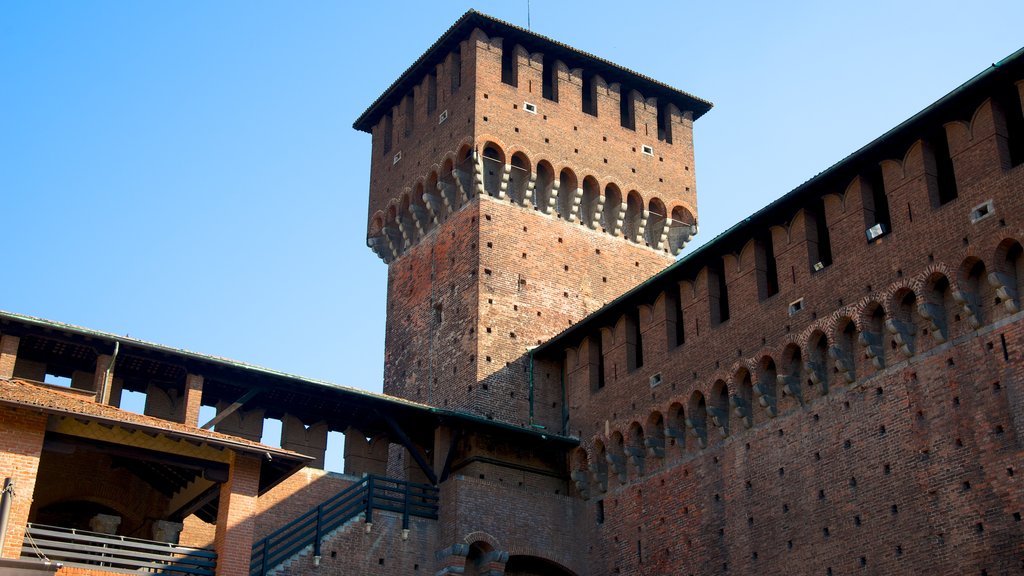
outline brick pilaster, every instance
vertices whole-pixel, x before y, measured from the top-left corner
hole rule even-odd
[[[256,510],[259,481],[260,461],[256,458],[237,454],[233,455],[228,480],[220,486],[220,496],[214,544],[218,556],[216,574],[220,576],[231,576],[249,573],[250,561],[254,536],[254,515]]]

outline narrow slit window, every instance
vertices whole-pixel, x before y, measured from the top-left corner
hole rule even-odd
[[[634,104],[630,91],[626,89],[622,89],[620,93],[620,125],[625,128],[632,130],[635,130]]]
[[[832,255],[829,232],[825,214],[824,199],[820,197],[806,213],[806,225],[808,252],[811,270],[815,272],[822,270],[832,264]]]
[[[671,144],[672,142],[672,137],[670,115],[668,104],[657,107],[657,120],[658,140]]]
[[[503,83],[513,86],[517,86],[517,65],[514,45],[508,38],[502,43],[501,66],[501,77]]]
[[[451,66],[451,75],[450,79],[451,83],[451,91],[453,92],[461,87],[462,64],[461,53],[461,48],[454,50],[452,55]]]
[[[582,85],[582,111],[593,116],[598,116],[596,93],[596,85],[593,75],[584,75]]]
[[[724,261],[719,260],[709,266],[708,273],[708,287],[710,314],[710,319],[712,326],[718,325],[728,320],[730,315],[729,304],[728,289],[725,278]]]
[[[383,153],[386,154],[391,151],[393,143],[392,142],[392,138],[393,126],[391,114],[387,114],[382,117],[381,125],[382,141]]]
[[[673,294],[669,294],[668,303],[670,307],[669,310],[674,325],[669,337],[674,337],[673,345],[677,347],[685,344],[685,331],[682,304],[681,298],[677,295]]]
[[[630,369],[638,369],[642,367],[644,363],[643,344],[643,338],[640,324],[639,311],[635,309],[628,314],[627,327],[634,345],[633,348]]]
[[[932,136],[929,140],[935,163],[935,180],[929,182],[929,188],[931,192],[933,206],[938,207],[946,204],[958,198],[958,193],[954,169],[949,149],[947,136],[945,130],[940,128]]]
[[[405,97],[404,116],[404,135],[408,136],[412,133],[414,125],[415,106],[414,95],[411,93]]]
[[[605,371],[604,367],[605,359],[603,348],[602,336],[598,333],[592,340],[595,350],[594,358],[597,365],[596,368],[596,380],[594,388],[595,391],[602,389],[605,385]]]
[[[427,113],[430,114],[436,110],[437,106],[437,78],[436,74],[432,73],[427,75]]]
[[[885,190],[881,164],[876,164],[868,173],[862,176],[865,187],[862,191],[862,200],[867,239],[872,241],[890,232],[891,228],[891,220],[887,195]]]
[[[543,68],[542,73],[542,97],[546,99],[558,102],[557,66],[554,59],[545,54],[542,63]]]
[[[779,286],[777,264],[774,252],[772,237],[770,231],[762,234],[755,240],[755,263],[759,296],[760,301],[779,293]]]
[[[1007,136],[1006,141],[1006,150],[1010,168],[1024,163],[1024,113],[1018,88],[1013,84],[1007,84],[995,93],[995,101],[1003,115],[1005,122]]]

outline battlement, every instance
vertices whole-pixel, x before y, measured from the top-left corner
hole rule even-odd
[[[355,122],[355,127],[373,134],[368,244],[384,260],[389,263],[477,196],[486,195],[674,255],[696,231],[697,218],[692,133],[693,121],[709,109],[711,104],[626,69],[509,24],[471,11],[452,27]]]

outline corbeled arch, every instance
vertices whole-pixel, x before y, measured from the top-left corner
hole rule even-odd
[[[662,235],[667,234],[668,228],[668,215],[666,207],[663,201],[656,197],[653,197],[649,200],[647,209],[648,213],[645,229],[645,238],[646,242],[651,248],[658,249],[664,249],[668,239]]]

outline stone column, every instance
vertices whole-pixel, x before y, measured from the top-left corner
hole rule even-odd
[[[91,518],[89,523],[90,529],[94,532],[111,535],[115,535],[122,521],[121,517],[116,515],[98,514]]]
[[[214,544],[217,555],[216,576],[235,576],[249,573],[254,534],[254,517],[257,505],[257,498],[259,482],[260,461],[254,457],[233,453],[228,480],[220,485],[220,495]]]
[[[188,374],[186,377],[185,387],[184,408],[184,424],[198,428],[199,424],[199,418],[204,380],[202,375]]]
[[[15,364],[17,359],[17,353],[21,338],[6,334],[0,337],[0,378],[9,378],[13,377]]]

